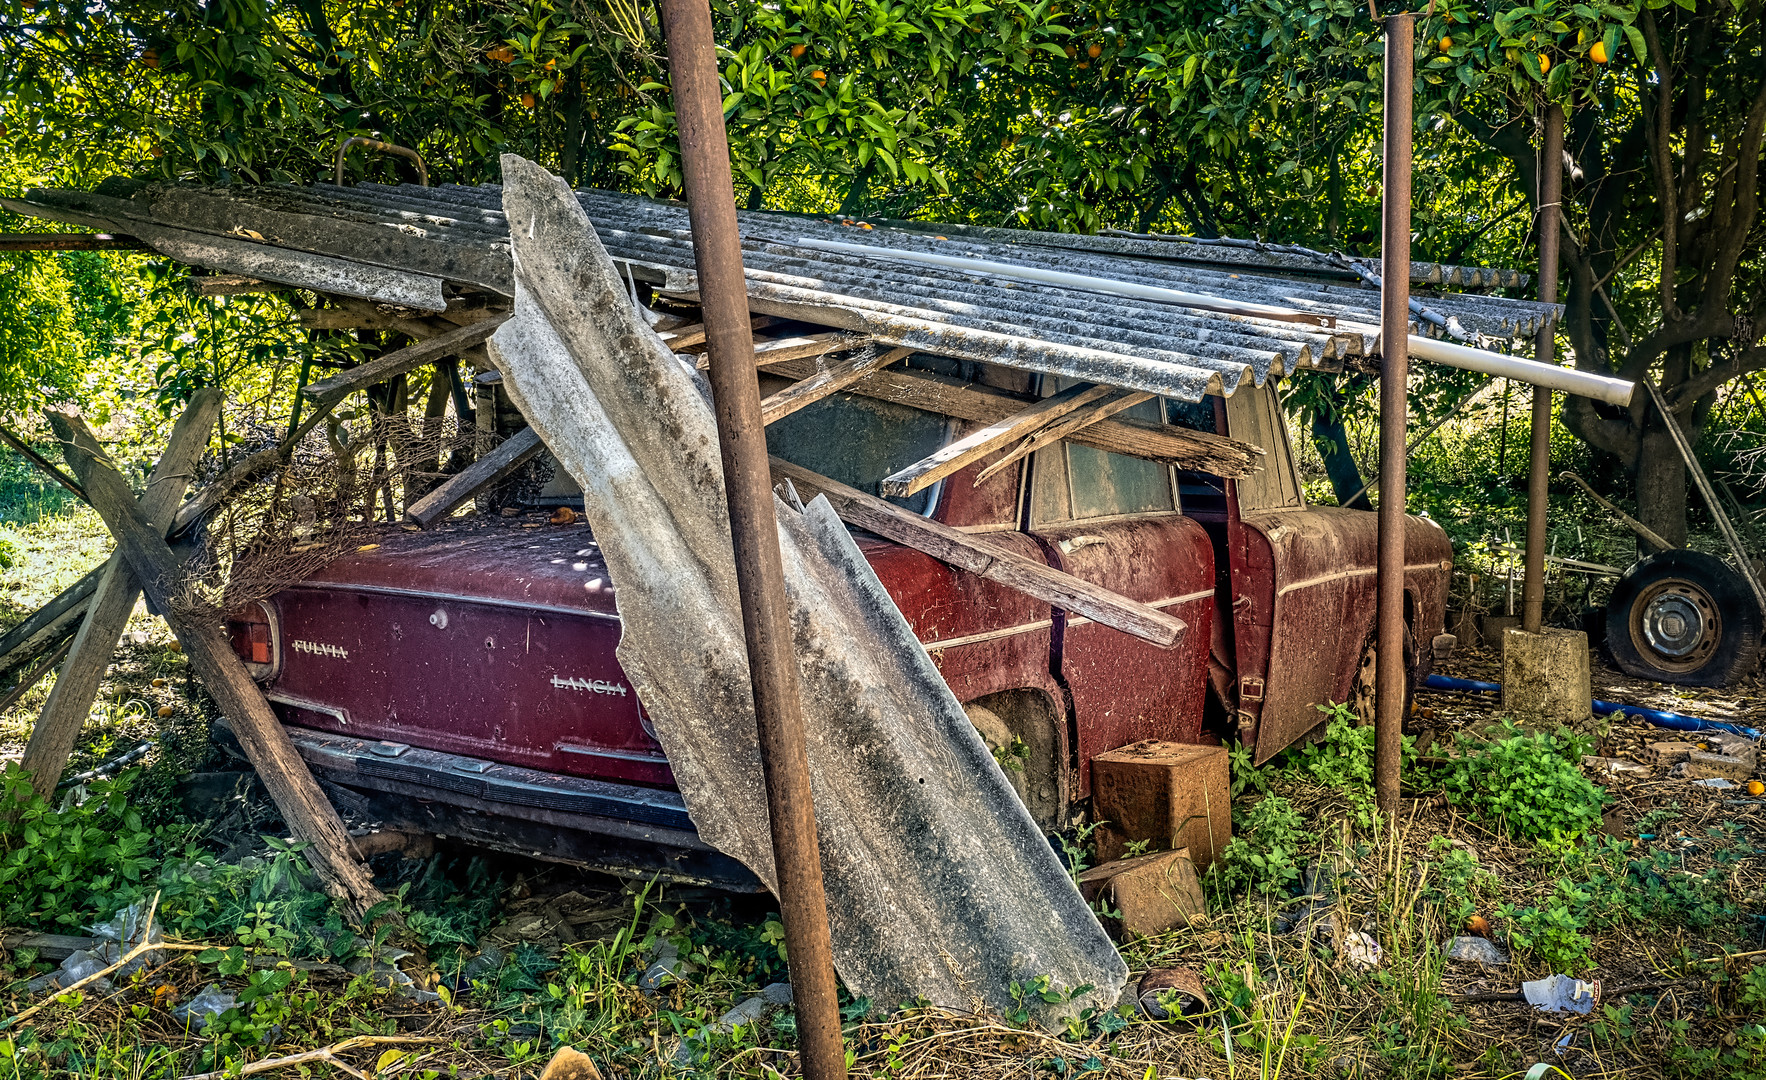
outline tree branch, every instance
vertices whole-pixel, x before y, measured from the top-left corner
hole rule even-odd
[[[1677,412],[1715,390],[1728,381],[1758,370],[1766,369],[1766,346],[1755,346],[1739,351],[1727,361],[1713,364],[1708,368],[1684,380],[1669,399],[1670,406]]]
[[[1642,13],[1642,27],[1657,77],[1657,93],[1652,126],[1648,129],[1650,158],[1655,169],[1657,193],[1663,218],[1662,238],[1663,242],[1659,280],[1659,287],[1664,323],[1672,324],[1680,318],[1674,287],[1677,257],[1679,212],[1671,159],[1672,101],[1673,83],[1667,56],[1662,47],[1653,12],[1646,7]]]

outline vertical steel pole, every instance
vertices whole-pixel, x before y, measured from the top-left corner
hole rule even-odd
[[[1384,177],[1382,246],[1380,428],[1380,496],[1378,504],[1375,788],[1379,810],[1390,815],[1397,811],[1400,791],[1399,769],[1408,679],[1405,663],[1405,624],[1403,610],[1405,551],[1406,462],[1412,151],[1415,14],[1402,14],[1385,17]]]
[[[713,393],[769,811],[773,849],[795,1009],[800,1062],[806,1080],[844,1080],[846,1069],[800,698],[800,674],[793,647],[758,384],[711,19],[708,0],[663,0],[662,7]]]
[[[1552,410],[1552,391],[1537,385],[1533,390],[1528,510],[1522,601],[1522,630],[1538,634],[1542,627],[1545,585],[1544,566],[1547,542],[1548,489],[1550,469],[1550,430]],[[1563,160],[1564,112],[1559,104],[1547,106],[1538,170],[1537,222],[1539,257],[1539,299],[1546,304],[1557,302]],[[1542,363],[1554,363],[1555,325],[1544,322],[1535,338],[1535,358]]]

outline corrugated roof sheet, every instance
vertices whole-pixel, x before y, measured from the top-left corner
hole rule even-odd
[[[1276,248],[1121,236],[1090,237],[925,225],[863,229],[799,215],[741,212],[751,303],[760,310],[857,330],[933,353],[1051,373],[1196,400],[1208,392],[1231,394],[1247,376],[1255,382],[1377,351],[1379,292],[1359,283],[1328,280],[1340,267],[1296,277],[1293,253]],[[15,210],[134,235],[178,259],[281,283],[439,310],[445,284],[512,294],[508,233],[499,186],[418,186],[170,188],[120,183],[91,192],[37,191],[4,203]],[[601,191],[576,193],[612,258],[667,293],[690,296],[697,285],[685,206]],[[1108,293],[903,261],[893,252],[921,252],[1092,276],[1305,311],[1335,321],[1331,328],[1211,312]],[[1481,338],[1526,338],[1562,310],[1554,306],[1477,294],[1417,293],[1424,304]],[[801,239],[859,243],[875,250],[860,254],[803,247]],[[349,287],[349,267],[359,267],[360,287]],[[1419,263],[1412,276],[1441,272]]]

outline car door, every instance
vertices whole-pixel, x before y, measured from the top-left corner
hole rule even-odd
[[[1069,741],[1074,749],[1075,790],[1081,797],[1090,791],[1090,761],[1096,754],[1142,740],[1196,741],[1201,731],[1215,584],[1211,544],[1200,524],[1182,515],[1175,478],[1170,466],[1063,442],[1033,454],[1026,506],[1026,531],[1040,543],[1049,562],[1074,575],[1183,618],[1190,629],[1177,647],[1168,650],[1083,618],[1056,612],[1051,661],[1071,701]],[[1125,414],[1157,423],[1164,422],[1162,403],[1153,399]]]

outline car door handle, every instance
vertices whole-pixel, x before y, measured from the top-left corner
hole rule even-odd
[[[1107,544],[1108,540],[1104,537],[1095,535],[1081,535],[1081,536],[1060,540],[1057,545],[1064,555],[1090,546]]]

